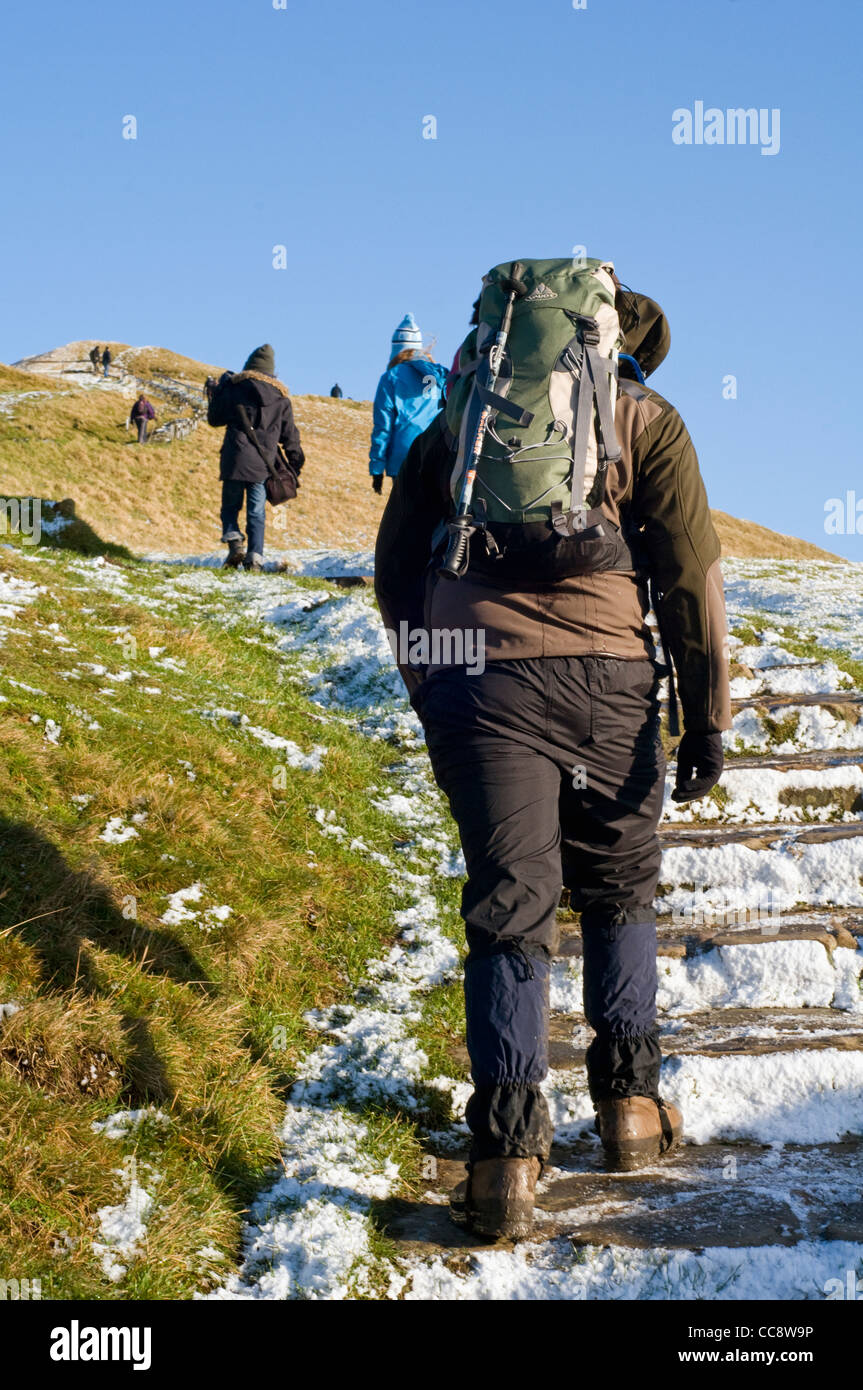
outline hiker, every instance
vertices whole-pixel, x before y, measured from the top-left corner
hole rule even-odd
[[[138,444],[145,444],[147,440],[148,422],[156,419],[154,407],[145,395],[141,393],[131,408],[129,422],[137,426],[138,436],[137,440]]]
[[[103,374],[106,379],[109,374],[109,369],[112,359],[112,355],[108,346],[106,346],[101,356],[101,360],[103,368]]]
[[[550,1152],[552,1126],[541,1084],[548,1071],[548,973],[560,939],[556,919],[562,884],[581,917],[585,1019],[595,1033],[586,1053],[587,1078],[605,1163],[615,1171],[652,1164],[678,1144],[683,1117],[659,1095],[661,1054],[656,1023],[656,913],[665,759],[660,737],[659,664],[646,620],[648,582],[653,587],[665,654],[673,657],[685,731],[677,751],[675,801],[701,798],[718,781],[723,765],[721,733],[731,722],[720,554],[694,447],[676,409],[644,383],[669,351],[669,325],[656,302],[621,287],[610,263],[520,262],[492,270],[483,283],[478,326],[466,339],[445,409],[414,444],[394,484],[380,525],[375,566],[377,599],[414,708],[423,724],[432,768],[458,825],[467,871],[461,906],[469,948],[464,979],[468,1047],[474,1090],[466,1111],[472,1137],[467,1178],[451,1198],[452,1218],[479,1236],[520,1238],[530,1230],[536,1183]],[[669,689],[669,727],[676,729],[677,696]],[[509,339],[489,353],[510,314]],[[480,427],[485,405],[491,405],[491,430]]]
[[[330,398],[341,399],[343,396],[343,391],[337,382],[331,389],[330,394]]]
[[[240,373],[225,372],[217,383],[212,377],[207,379],[208,423],[215,428],[227,426],[220,454],[222,540],[229,546],[225,566],[235,568],[241,564],[248,570],[261,571],[263,561],[266,499],[266,483],[282,451],[295,493],[304,458],[287,388],[276,378],[273,347],[265,343],[249,356]],[[248,549],[238,519],[245,498]]]
[[[396,477],[412,443],[426,428],[440,409],[447,374],[445,368],[431,361],[427,350],[423,350],[421,333],[412,313],[407,313],[392,337],[389,366],[380,379],[375,396],[369,467],[374,491],[381,495],[384,475]]]
[[[100,368],[101,352],[101,348],[99,345],[95,345],[89,352],[89,359],[93,368],[94,372],[98,375]]]

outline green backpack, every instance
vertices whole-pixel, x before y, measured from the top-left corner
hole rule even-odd
[[[471,532],[463,562],[506,579],[532,579],[542,582],[600,569],[634,569],[635,565],[628,545],[601,508],[609,469],[622,454],[614,429],[618,353],[622,343],[611,264],[600,260],[527,260],[496,267],[484,277],[477,328],[468,335],[460,351],[458,375],[447,393],[446,422],[455,453],[450,485],[454,504],[460,508],[462,530]],[[505,347],[495,350],[503,325]],[[458,566],[450,565],[450,579]]]

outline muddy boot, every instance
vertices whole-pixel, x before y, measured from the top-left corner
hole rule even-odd
[[[680,1111],[673,1105],[644,1096],[625,1098],[617,1097],[596,1102],[597,1117],[596,1124],[605,1155],[606,1167],[613,1171],[629,1171],[652,1164],[675,1148],[682,1136],[683,1122]]]
[[[536,1184],[542,1169],[541,1161],[536,1158],[501,1158],[481,1160],[473,1164],[466,1181],[456,1188],[450,1200],[451,1217],[455,1223],[474,1234],[490,1239],[523,1239],[531,1233]]]
[[[229,549],[223,567],[233,568],[237,568],[244,563],[245,557],[244,541],[236,539],[228,542]]]

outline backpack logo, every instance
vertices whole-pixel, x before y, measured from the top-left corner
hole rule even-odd
[[[541,300],[555,299],[559,296],[555,292],[551,291],[544,282],[540,282],[529,295],[526,296],[525,302]]]

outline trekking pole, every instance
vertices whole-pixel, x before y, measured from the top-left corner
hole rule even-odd
[[[487,402],[483,406],[462,485],[459,503],[455,518],[449,524],[450,538],[445,558],[438,571],[440,577],[449,580],[457,580],[466,572],[470,539],[476,528],[472,518],[471,507],[478,464],[494,406]],[[503,362],[515,301],[527,293],[527,287],[520,278],[523,268],[522,263],[516,262],[511,265],[510,275],[499,283],[508,295],[500,327],[488,356],[488,389],[491,394],[495,391]]]

